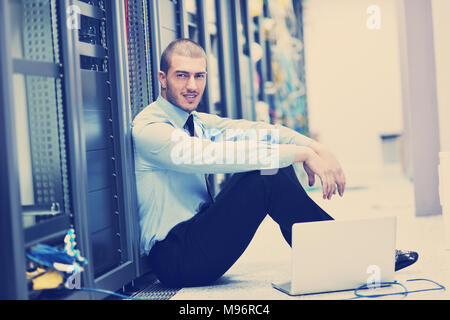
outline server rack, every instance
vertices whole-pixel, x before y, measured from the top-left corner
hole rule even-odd
[[[139,226],[137,214],[131,123],[135,115],[154,100],[160,92],[157,77],[161,52],[169,42],[179,37],[189,37],[201,43],[209,56],[214,55],[218,65],[208,66],[209,78],[217,82],[208,84],[202,111],[229,117],[255,119],[254,103],[257,98],[266,100],[269,95],[265,91],[255,92],[253,85],[255,68],[270,81],[270,59],[255,66],[252,61],[251,42],[256,41],[262,45],[261,17],[250,19],[246,1],[208,0],[187,1],[175,0],[9,0],[0,2],[0,82],[1,98],[0,121],[0,172],[6,179],[0,179],[1,197],[7,214],[0,215],[1,261],[11,261],[1,265],[0,281],[7,289],[0,292],[8,298],[29,298],[25,274],[26,264],[25,251],[37,242],[59,245],[68,227],[75,227],[79,249],[89,262],[82,274],[82,287],[116,290],[140,276],[150,271],[146,259],[139,253]],[[24,203],[23,146],[17,140],[29,137],[16,129],[17,119],[21,119],[38,139],[30,140],[28,190],[36,199],[36,203]],[[13,45],[20,21],[11,14],[12,6],[26,5],[33,16],[23,27],[21,56]],[[66,298],[99,299],[104,295],[82,292],[75,292]],[[217,175],[214,180],[217,192],[225,177]],[[73,14],[75,27],[67,29],[66,24]],[[24,121],[23,109],[31,121]],[[40,3],[45,9],[35,13]]]
[[[219,41],[219,36],[217,13],[217,3],[214,1],[200,0],[198,1],[200,30],[201,30],[199,42],[205,50],[208,61],[208,82],[205,94],[205,100],[208,107],[208,112],[214,114],[221,116],[226,116],[227,111],[223,103],[222,95],[223,95],[221,83],[224,81],[219,71],[219,64],[222,46]]]
[[[268,26],[264,23],[270,21],[270,16],[269,7],[267,1],[261,2],[261,8],[254,8],[250,18],[249,33],[251,34],[254,48],[252,51],[252,66],[254,74],[253,77],[253,83],[255,107],[255,120],[260,121],[271,122],[270,109],[275,109],[273,96],[274,90],[273,85],[272,62],[271,44],[269,38],[269,33]]]
[[[157,81],[153,79],[152,67],[152,57],[151,52],[155,49],[150,33],[152,20],[150,20],[149,0],[125,0],[127,27],[127,40],[128,72],[130,96],[131,118],[134,118],[140,111],[151,103],[154,99],[153,86],[157,84]]]
[[[233,20],[232,5],[230,1],[222,0],[215,0],[216,7],[217,29],[219,54],[218,55],[220,61],[219,66],[221,93],[222,107],[226,116],[237,120],[239,111],[237,99],[237,93],[239,89],[236,85],[236,75],[233,71],[237,58],[234,54],[236,44],[234,41],[232,24]]]
[[[269,76],[268,71],[268,65],[270,62],[270,55],[266,54],[271,51],[270,50],[266,37],[264,28],[263,24],[263,20],[267,11],[267,5],[265,2],[263,5],[263,11],[260,15],[252,17],[251,22],[251,28],[253,35],[254,42],[260,46],[264,54],[259,61],[254,61],[255,65],[255,70],[259,78],[255,80],[258,81],[258,86],[255,90],[255,98],[259,101],[267,101],[267,97],[265,88],[265,84]]]
[[[254,67],[251,58],[251,44],[253,41],[253,35],[251,31],[250,20],[248,12],[248,2],[244,0],[240,0],[238,1],[231,1],[232,23],[232,31],[234,47],[235,65],[235,71],[234,69],[236,84],[238,88],[236,92],[238,109],[238,118],[243,118],[249,120],[255,120],[255,112],[254,108],[255,102],[254,88],[253,83]]]
[[[2,157],[2,169],[11,173],[3,188],[12,188],[8,196],[9,210],[2,227],[13,228],[5,233],[6,242],[13,248],[13,267],[8,274],[15,274],[16,297],[28,297],[25,278],[25,251],[37,243],[60,244],[69,227],[75,228],[80,250],[89,262],[82,276],[82,286],[116,290],[136,277],[136,221],[132,208],[133,201],[130,190],[131,180],[125,157],[131,150],[126,116],[120,107],[127,94],[124,90],[124,58],[120,51],[125,17],[121,2],[110,1],[28,0],[11,0],[2,4],[2,15],[20,18],[2,20],[2,41],[13,45],[2,47],[2,90],[4,94],[2,109],[2,127],[9,131],[4,147],[9,157]],[[74,29],[65,27],[67,14],[77,14]],[[77,291],[76,297],[97,298],[102,296]]]
[[[81,9],[81,27],[78,32],[78,41],[76,45],[79,49],[80,65],[80,75],[82,87],[83,117],[85,128],[85,141],[87,168],[87,195],[89,236],[92,252],[94,286],[105,289],[115,290],[134,279],[136,275],[136,217],[133,211],[133,199],[130,192],[132,174],[126,157],[131,151],[130,134],[124,103],[128,92],[125,88],[126,75],[122,67],[125,61],[121,49],[125,43],[123,36],[125,34],[124,3],[116,1],[88,0],[87,6],[77,2]]]
[[[263,62],[261,63],[262,85],[261,90],[262,88],[261,98],[269,105],[269,109],[275,110],[274,87],[273,83],[274,79],[272,68],[272,59],[271,44],[268,35],[262,37],[262,34],[266,32],[263,26],[263,21],[266,19],[270,19],[270,13],[268,3],[264,0],[263,7],[263,13],[259,18],[260,33],[259,31],[260,39],[260,44],[262,45],[264,52]],[[270,116],[270,110],[269,112],[269,118]]]
[[[300,56],[302,57],[297,64],[296,68],[298,72],[298,77],[303,86],[303,95],[301,96],[300,103],[301,107],[299,112],[301,119],[293,128],[303,134],[309,135],[310,134],[308,118],[307,97],[307,93],[305,73],[305,55],[303,47]],[[297,32],[294,36],[297,40],[301,42],[304,48],[303,22],[303,9],[302,2],[293,1],[293,10],[297,21],[296,28]]]
[[[129,172],[125,157],[131,148],[126,138],[129,134],[122,106],[127,93],[123,91],[124,72],[122,68],[124,61],[124,57],[120,50],[124,41],[122,37],[125,23],[123,3],[114,1],[88,0],[84,1],[71,1],[69,5],[74,5],[80,10],[79,29],[74,28],[72,35],[72,55],[75,67],[72,71],[72,79],[76,88],[81,88],[81,92],[72,92],[77,109],[77,119],[73,121],[79,125],[78,147],[81,175],[85,177],[77,192],[86,198],[78,200],[85,206],[85,212],[77,212],[81,219],[79,229],[83,233],[86,256],[90,262],[90,267],[87,271],[88,282],[92,287],[115,290],[134,279],[136,272],[135,232],[136,226],[134,213],[129,210],[133,203],[129,190]],[[92,298],[100,298],[99,294],[92,294]]]
[[[66,229],[74,224],[70,193],[69,169],[67,165],[68,151],[66,140],[71,130],[66,121],[64,80],[62,71],[64,59],[60,52],[61,46],[60,29],[58,25],[59,15],[59,4],[55,1],[26,1],[12,0],[1,4],[2,22],[1,47],[3,103],[1,127],[7,131],[5,144],[1,148],[8,156],[2,158],[1,168],[9,173],[1,191],[9,189],[6,212],[1,215],[6,223],[1,225],[1,234],[5,234],[6,242],[2,244],[9,255],[3,260],[8,270],[5,274],[7,297],[24,299],[28,298],[28,290],[25,275],[26,265],[25,250],[37,242],[54,241],[63,235]],[[79,297],[87,296],[82,293]]]

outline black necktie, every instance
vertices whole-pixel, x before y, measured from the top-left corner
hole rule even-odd
[[[195,136],[195,132],[194,125],[193,116],[191,113],[188,118],[185,124],[185,126],[188,130],[191,137]],[[209,174],[205,174],[205,179],[207,190],[212,202],[214,202],[214,198],[212,193],[212,189],[209,182],[208,175]]]

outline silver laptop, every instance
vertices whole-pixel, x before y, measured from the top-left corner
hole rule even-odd
[[[291,295],[299,295],[349,290],[358,288],[365,284],[379,285],[379,282],[390,282],[394,281],[396,238],[396,217],[385,217],[383,218],[357,220],[327,221],[294,224],[292,228],[292,260],[291,281],[282,283],[272,283],[273,287]]]

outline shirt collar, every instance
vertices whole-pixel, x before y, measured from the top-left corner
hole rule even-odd
[[[167,114],[169,119],[176,127],[183,128],[190,114],[187,112],[178,107],[171,103],[160,95],[158,96],[157,102],[158,104],[162,109]],[[194,111],[190,113],[194,116],[194,120],[198,120],[196,111]]]

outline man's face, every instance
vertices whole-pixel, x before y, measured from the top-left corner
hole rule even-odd
[[[178,55],[173,55],[171,58],[171,63],[167,74],[161,71],[159,73],[159,80],[163,89],[161,93],[162,97],[187,112],[191,112],[195,110],[201,100],[206,84],[206,58],[194,58]]]

